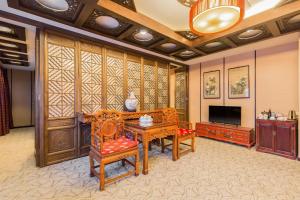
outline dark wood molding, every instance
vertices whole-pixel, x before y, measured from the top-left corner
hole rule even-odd
[[[83,25],[89,17],[91,13],[92,13],[95,8],[97,4],[98,3],[94,0],[84,0],[83,3],[84,1],[84,6],[82,10],[79,14],[74,24],[75,24],[76,27],[82,27]]]
[[[280,36],[281,34],[279,27],[277,25],[276,21],[269,21],[271,22],[267,22],[266,25],[267,27],[274,37]]]
[[[237,45],[229,39],[227,38],[222,38],[221,40],[227,45],[233,48],[237,47]]]

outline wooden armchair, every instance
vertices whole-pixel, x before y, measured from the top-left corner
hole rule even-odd
[[[179,160],[180,156],[180,155],[184,154],[190,151],[194,152],[195,150],[195,132],[192,128],[192,124],[190,122],[180,121],[179,121],[177,112],[175,108],[167,108],[162,110],[163,116],[163,121],[174,122],[177,124],[178,124],[177,141],[177,157]],[[164,140],[164,138],[161,139],[162,152],[163,154],[166,147],[173,144],[171,144],[165,145]],[[191,148],[180,152],[180,144],[190,146]],[[184,143],[184,141],[191,139],[191,145]],[[168,139],[170,138],[165,138]]]
[[[91,134],[91,149],[89,153],[90,165],[90,173],[91,177],[95,176],[99,178],[100,182],[100,190],[103,191],[105,184],[110,183],[127,176],[134,174],[137,176],[139,175],[139,155],[138,146],[137,135],[133,133],[133,139],[129,139],[124,135],[129,133],[124,128],[124,121],[120,113],[113,111],[100,111],[93,116]],[[126,173],[110,178],[105,179],[105,165],[113,163],[118,161],[122,161],[123,166],[127,163],[133,166],[136,170],[131,170]],[[135,163],[125,159],[129,157],[135,157]],[[100,164],[97,166],[95,166],[95,161]],[[99,167],[99,173],[95,169]]]

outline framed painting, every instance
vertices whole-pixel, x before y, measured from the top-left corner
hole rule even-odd
[[[204,72],[203,75],[203,95],[204,99],[219,99],[220,97],[220,70],[216,70],[214,71]]]
[[[249,67],[248,65],[246,66],[242,66],[228,69],[228,98],[231,99],[250,98],[250,91],[249,87],[250,83],[249,78]]]

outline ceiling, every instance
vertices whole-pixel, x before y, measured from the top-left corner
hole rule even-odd
[[[149,1],[145,0],[79,0],[7,0],[8,6],[19,11],[50,19],[53,21],[83,30],[83,31],[110,38],[114,41],[119,41],[140,48],[182,61],[186,61],[197,57],[201,57],[218,52],[283,35],[300,30],[300,0],[246,0],[246,18],[237,26],[227,31],[218,34],[197,36],[188,31],[188,17],[189,9],[176,1],[178,0],[153,0]],[[263,11],[264,5],[271,5],[277,3],[273,9]],[[52,6],[52,10],[48,8]]]
[[[0,17],[0,61],[3,67],[12,69],[29,70],[35,70],[35,31],[36,31],[35,27]]]

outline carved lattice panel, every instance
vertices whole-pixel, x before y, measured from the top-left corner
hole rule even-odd
[[[128,93],[130,92],[134,92],[135,95],[138,100],[137,110],[139,110],[140,106],[140,98],[141,76],[141,64],[137,62],[132,61],[128,61],[127,63],[128,71]]]
[[[81,51],[81,67],[82,85],[81,96],[82,108],[82,112],[88,113],[92,113],[97,111],[101,109],[102,91],[102,55],[85,51]]]
[[[124,97],[123,93],[123,89],[124,85],[123,84],[124,74],[123,69],[124,71],[124,66],[123,59],[122,59],[115,57],[107,56],[107,109],[112,110],[123,111]]]
[[[179,72],[181,73],[176,73],[176,84],[175,88],[176,92],[175,97],[175,105],[176,109],[185,109],[185,105],[186,87],[186,74],[183,72]]]
[[[57,45],[51,44],[49,42],[48,47],[48,100],[49,118],[74,117],[75,91],[75,60],[74,49]]]
[[[155,67],[151,65],[144,65],[144,110],[154,110],[155,108],[156,101],[155,98],[156,86],[155,81]]]
[[[158,83],[158,92],[157,90],[158,96],[158,108],[167,108],[168,106],[168,101],[169,103],[168,96],[169,96],[168,93],[168,68],[163,68],[159,67],[158,70],[158,75],[157,79]]]

